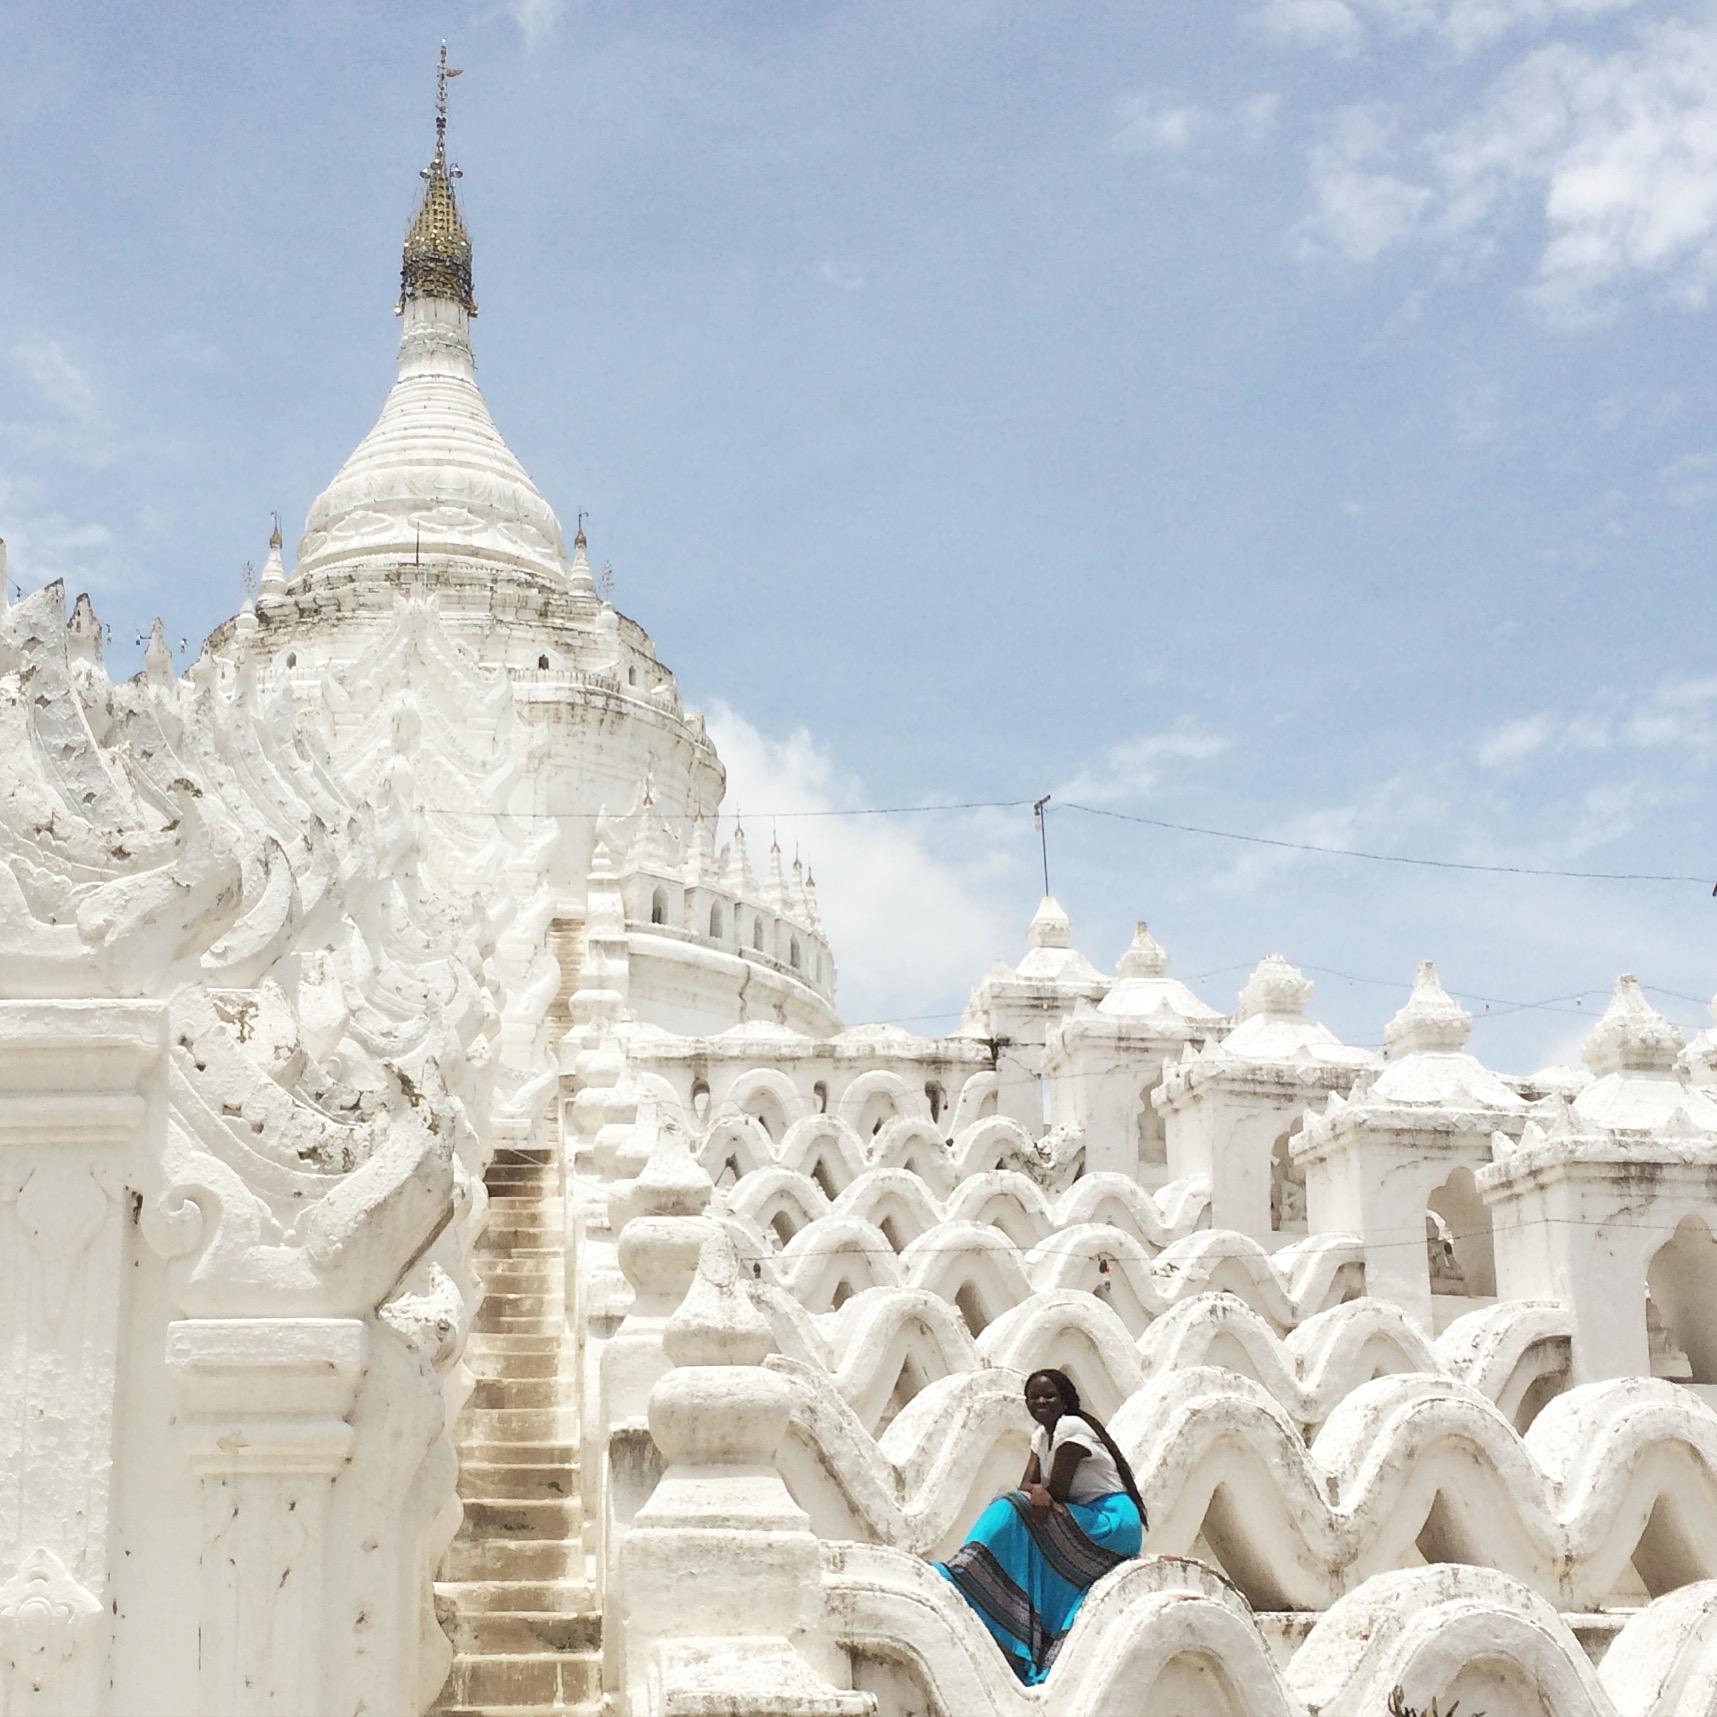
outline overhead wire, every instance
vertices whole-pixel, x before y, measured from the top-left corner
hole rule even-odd
[[[1515,864],[1498,864],[1341,847],[1184,823],[1070,801],[1059,801],[1057,809],[1178,832],[1291,851],[1385,863],[1467,872],[1599,881],[1694,884],[1703,887],[1711,883],[1715,894],[1717,889],[1711,877],[1674,873],[1603,871]]]

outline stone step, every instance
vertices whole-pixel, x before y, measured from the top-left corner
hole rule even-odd
[[[550,1439],[536,1438],[488,1439],[480,1437],[472,1437],[460,1441],[460,1457],[463,1462],[475,1464],[533,1466],[570,1466],[576,1469],[579,1461],[578,1446],[569,1438]]]
[[[511,1497],[495,1499],[472,1498],[465,1501],[462,1531],[473,1538],[563,1541],[579,1535],[582,1519],[579,1503],[572,1499]]]
[[[477,1251],[471,1254],[479,1270],[492,1259],[518,1259],[522,1257],[565,1257],[568,1249],[561,1245],[559,1228],[489,1228],[482,1231],[482,1240],[477,1241]]]
[[[484,1282],[484,1298],[491,1300],[506,1300],[516,1295],[535,1295],[540,1298],[565,1300],[565,1292],[561,1287],[561,1271],[548,1271],[539,1265],[525,1274],[509,1271],[502,1274],[486,1271],[481,1272]]]
[[[511,1335],[553,1334],[566,1328],[562,1314],[544,1315],[538,1314],[519,1317],[509,1316],[499,1311],[484,1312],[480,1311],[473,1326],[477,1333]]]
[[[572,1359],[564,1359],[558,1351],[500,1353],[474,1350],[468,1346],[464,1357],[468,1367],[478,1379],[551,1380],[560,1376],[563,1363],[567,1372],[567,1388],[572,1389]]]
[[[569,1369],[574,1356],[568,1351],[563,1355],[563,1339],[552,1331],[516,1336],[497,1334],[491,1329],[473,1329],[465,1346],[465,1362],[475,1371],[477,1359],[487,1367],[498,1365],[521,1365],[527,1360],[559,1360],[564,1357]]]
[[[583,1578],[520,1580],[499,1578],[437,1581],[435,1587],[438,1614],[450,1609],[456,1613],[490,1612],[511,1613],[551,1611],[567,1615],[599,1614],[599,1606],[593,1587]]]
[[[608,1717],[608,1711],[600,1697],[570,1703],[538,1704],[525,1706],[486,1704],[480,1707],[454,1704],[438,1704],[432,1708],[431,1717]]]
[[[492,1284],[484,1297],[484,1303],[493,1303],[494,1310],[505,1313],[510,1317],[522,1317],[529,1312],[551,1312],[559,1316],[567,1306],[567,1297],[557,1288],[515,1288],[504,1278],[500,1283]]]
[[[444,1630],[458,1654],[521,1654],[594,1652],[600,1649],[602,1625],[600,1613],[575,1614],[556,1611],[478,1611],[457,1611],[441,1617]]]
[[[530,1197],[506,1194],[490,1198],[488,1207],[491,1222],[505,1221],[532,1224],[551,1219],[558,1221],[562,1215],[559,1196]]]
[[[520,1162],[555,1162],[559,1154],[554,1146],[505,1145],[497,1147],[490,1165]]]
[[[474,1327],[481,1333],[508,1334],[542,1334],[565,1329],[565,1321],[560,1317],[529,1316],[521,1318],[513,1318],[497,1313],[484,1314],[480,1313]]]
[[[460,1496],[466,1500],[526,1498],[576,1500],[580,1495],[579,1472],[568,1463],[526,1465],[508,1461],[466,1461],[461,1464],[458,1487]]]
[[[552,1441],[570,1441],[577,1435],[576,1412],[568,1407],[475,1408],[461,1412],[455,1431],[455,1438],[463,1448],[485,1442],[489,1444]]]
[[[475,1384],[468,1404],[475,1408],[531,1407],[553,1407],[570,1398],[572,1390],[554,1376],[527,1378],[511,1372],[502,1376],[480,1376]]]
[[[529,1654],[474,1654],[457,1656],[442,1695],[443,1700],[487,1710],[493,1707],[565,1704],[600,1697],[600,1658],[594,1653],[541,1653]]]
[[[478,1276],[490,1290],[523,1288],[538,1291],[552,1287],[562,1280],[564,1273],[561,1256],[545,1252],[530,1255],[511,1253],[478,1261]]]
[[[469,1538],[458,1535],[449,1550],[442,1574],[449,1581],[558,1581],[580,1576],[585,1572],[583,1546],[552,1539]]]
[[[532,1202],[528,1208],[496,1211],[491,1208],[490,1217],[479,1239],[478,1248],[491,1248],[490,1255],[506,1255],[514,1247],[527,1246],[534,1249],[561,1244],[564,1233],[564,1222],[558,1209],[548,1210],[539,1202]]]

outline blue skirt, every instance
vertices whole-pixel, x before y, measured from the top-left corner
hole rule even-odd
[[[1131,1498],[1123,1492],[1053,1507],[1045,1519],[1034,1519],[1023,1489],[998,1497],[981,1514],[968,1541],[947,1562],[932,1564],[964,1597],[1000,1645],[1016,1674],[1027,1686],[1043,1682],[1090,1586],[1140,1551],[1143,1521]]]

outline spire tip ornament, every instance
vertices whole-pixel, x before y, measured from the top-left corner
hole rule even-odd
[[[472,277],[472,247],[457,204],[453,183],[461,176],[459,168],[448,164],[446,149],[447,82],[462,74],[462,68],[448,66],[446,43],[442,41],[437,69],[436,138],[432,162],[420,172],[425,184],[422,202],[405,238],[397,314],[402,314],[408,301],[423,298],[444,298],[459,303],[470,317],[477,314]]]

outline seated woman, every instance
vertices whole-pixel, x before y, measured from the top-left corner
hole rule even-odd
[[[1104,1426],[1083,1409],[1072,1381],[1057,1369],[1033,1373],[1025,1385],[1025,1404],[1037,1427],[1020,1488],[994,1500],[981,1514],[968,1541],[945,1563],[933,1564],[966,1599],[1001,1647],[1016,1675],[1029,1686],[1043,1682],[1089,1588],[1106,1573],[1140,1552],[1146,1514],[1130,1467]]]

